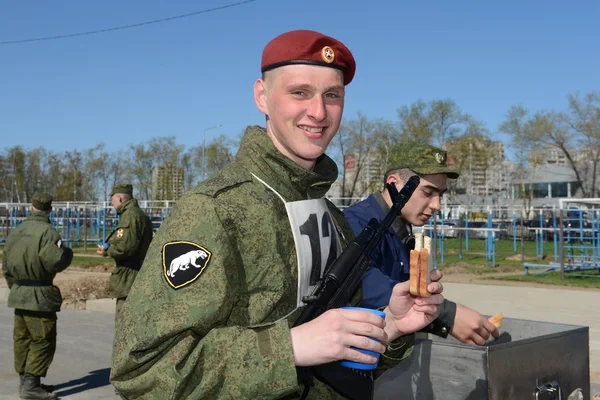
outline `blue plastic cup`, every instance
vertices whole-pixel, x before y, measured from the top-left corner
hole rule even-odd
[[[341,365],[345,366],[345,367],[363,370],[372,370],[376,368],[380,357],[380,353],[375,352],[368,350],[352,347],[352,348],[357,350],[363,353],[376,357],[376,361],[372,364],[355,362],[351,361],[340,361]],[[342,309],[356,310],[367,311],[375,314],[381,316],[379,317],[385,318],[385,313],[382,311],[374,309],[358,307],[342,307]],[[368,337],[373,340],[380,341],[374,338]]]

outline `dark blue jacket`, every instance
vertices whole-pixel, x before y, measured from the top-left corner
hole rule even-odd
[[[410,251],[391,228],[386,234],[378,248],[372,255],[371,266],[363,278],[363,306],[370,308],[379,308],[387,305],[395,284],[409,280],[409,273],[410,269],[409,258]],[[384,219],[385,214],[374,195],[370,195],[368,198],[351,206],[344,210],[344,214],[355,235],[357,237],[371,219],[375,218],[380,222]]]
[[[377,248],[371,256],[371,265],[363,277],[362,284],[363,293],[362,306],[370,308],[381,308],[387,306],[395,284],[409,280],[410,276],[410,250],[401,240],[399,235],[390,228]],[[385,217],[385,212],[377,201],[373,193],[368,198],[345,209],[344,214],[355,235],[357,237],[371,219],[376,218],[380,223]],[[456,313],[456,304],[446,299],[440,309],[440,316],[429,326],[421,331],[432,333],[444,337],[451,331]]]

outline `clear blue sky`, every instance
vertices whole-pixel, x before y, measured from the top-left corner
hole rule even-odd
[[[261,51],[268,40],[290,29],[314,29],[342,40],[356,56],[357,70],[355,80],[348,86],[345,117],[354,117],[359,110],[370,116],[396,120],[396,109],[419,99],[453,98],[463,110],[483,121],[493,133],[511,105],[520,104],[530,109],[566,109],[568,93],[600,90],[600,2],[595,0],[579,1],[457,1],[259,0],[249,4],[182,19],[102,34],[31,43],[0,45],[0,132],[2,148],[17,145],[31,148],[42,145],[53,151],[84,149],[103,141],[111,151],[158,136],[174,136],[185,146],[201,144],[204,129],[221,123],[224,127],[207,131],[207,141],[221,133],[235,137],[249,124],[263,124],[264,118],[256,109],[252,96],[252,84],[259,75]],[[176,1],[139,0],[123,1],[9,1],[0,3],[0,42],[102,29],[184,14],[236,2],[232,0]]]

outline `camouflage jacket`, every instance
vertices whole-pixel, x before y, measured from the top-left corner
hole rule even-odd
[[[288,201],[322,198],[337,177],[337,166],[325,154],[318,161],[313,171],[307,171],[278,152],[262,127],[248,127],[235,160],[216,175],[183,196],[156,234],[142,268],[123,307],[114,342],[111,381],[123,397],[129,399],[297,399],[303,387],[298,384],[290,333],[290,329],[296,317],[297,273],[296,249],[284,203],[274,192],[258,181],[252,174],[267,183]],[[328,207],[337,227],[346,238],[352,237],[352,232],[338,209],[329,202]],[[337,396],[318,380],[310,393],[310,399],[331,399]],[[196,264],[185,271],[186,281],[176,281],[173,265],[182,255],[189,258],[175,266]],[[394,364],[400,361],[391,355],[382,359]]]
[[[127,296],[141,266],[149,247],[153,235],[151,222],[149,218],[139,206],[136,199],[129,199],[121,204],[116,211],[120,217],[118,225],[110,235],[107,241],[110,246],[104,252],[105,255],[114,259],[117,267],[112,273],[109,282],[109,294],[113,297],[118,298],[122,298]]]
[[[62,298],[59,288],[51,284],[56,274],[67,268],[71,263],[73,255],[71,248],[63,246],[60,235],[50,223],[47,214],[40,212],[34,212],[13,231],[8,236],[4,250],[2,269],[10,290],[8,301],[9,307],[27,310],[53,312],[60,311]],[[40,286],[43,282],[44,286]]]

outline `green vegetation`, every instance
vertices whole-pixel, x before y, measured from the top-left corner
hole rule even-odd
[[[86,268],[103,266],[107,268],[110,268],[115,265],[113,260],[109,258],[99,257],[81,256],[75,255],[71,264],[73,266],[81,267]]]
[[[71,265],[84,268],[103,267],[110,268],[114,266],[114,262],[112,259],[98,256],[95,252],[97,247],[94,245],[88,247],[87,253],[83,251],[83,246],[79,249],[75,248],[74,252],[74,256]],[[0,249],[0,256],[2,255],[3,245]]]
[[[560,272],[552,272],[540,274],[538,273],[526,275],[522,274],[520,275],[496,277],[489,277],[486,279],[491,279],[507,281],[527,282],[541,284],[556,285],[572,287],[591,288],[600,288],[600,277],[597,271],[577,271],[579,272],[566,273],[564,281],[561,277]],[[588,277],[584,275],[591,275]]]
[[[485,240],[473,239],[469,241],[469,252],[465,252],[465,241],[462,242],[463,252],[463,258],[459,260],[459,239],[445,239],[445,249],[444,264],[440,264],[440,268],[464,274],[477,275],[482,279],[509,281],[587,288],[600,288],[600,278],[597,271],[590,270],[566,273],[564,281],[561,277],[560,271],[556,272],[541,273],[543,269],[530,270],[529,276],[524,274],[523,262],[521,260],[521,243],[517,240],[517,253],[514,253],[514,245],[512,240],[502,240],[496,241],[496,268],[492,268],[490,260],[486,269]],[[544,246],[544,253],[545,259],[536,259],[535,242],[524,241],[524,250],[525,262],[545,265],[554,260],[553,244],[546,242]]]
[[[444,262],[442,266],[460,263],[465,263],[483,267],[486,267],[485,240],[479,239],[469,239],[469,251],[467,252],[465,248],[465,239],[462,240],[462,259],[460,259],[460,250],[459,239],[452,238],[444,240]],[[516,270],[508,267],[516,267],[523,268],[523,263],[521,260],[521,243],[517,240],[517,253],[514,252],[514,245],[512,240],[499,240],[495,242],[496,256],[496,265],[500,271]],[[545,243],[544,250],[545,259],[536,259],[535,242],[524,241],[524,252],[525,260],[530,263],[547,264],[553,260],[553,243]],[[490,271],[498,270],[492,267],[492,259],[487,262]]]

